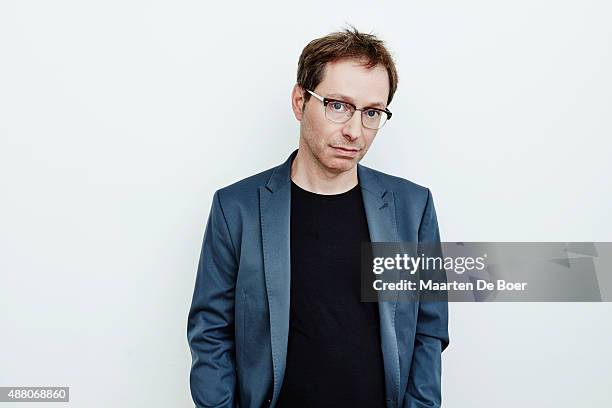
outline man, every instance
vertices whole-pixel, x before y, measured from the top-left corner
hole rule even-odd
[[[391,116],[388,106],[398,85],[395,64],[381,40],[352,28],[311,41],[299,57],[297,80],[291,95],[293,112],[300,123],[299,147],[283,164],[216,191],[205,232],[188,324],[188,337],[193,359],[190,381],[192,395],[197,407],[396,407],[415,408],[440,406],[441,354],[448,344],[447,302],[360,302],[360,243],[365,242],[439,242],[440,238],[431,191],[406,180],[379,172],[359,164],[380,129]]]

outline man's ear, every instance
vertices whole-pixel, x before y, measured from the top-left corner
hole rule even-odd
[[[301,121],[303,115],[304,99],[304,90],[299,84],[295,84],[292,91],[291,96],[292,109],[297,120]]]

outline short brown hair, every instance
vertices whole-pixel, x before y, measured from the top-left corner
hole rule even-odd
[[[333,62],[343,59],[355,59],[364,61],[363,67],[372,68],[379,64],[385,67],[388,73],[390,87],[388,96],[387,105],[391,103],[394,94],[397,88],[398,76],[393,58],[382,41],[374,35],[359,32],[355,27],[351,26],[343,31],[331,33],[325,36],[311,41],[303,50],[298,60],[297,84],[306,89],[314,90],[323,79],[325,67],[328,62]],[[311,94],[305,93],[305,102],[309,100]]]

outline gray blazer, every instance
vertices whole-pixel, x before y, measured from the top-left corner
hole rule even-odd
[[[190,379],[191,393],[197,407],[275,407],[283,381],[288,341],[290,294],[290,169],[296,150],[281,165],[244,179],[215,192],[204,236],[191,307],[188,316],[187,336],[192,356]],[[447,302],[394,301],[379,302],[380,327],[387,407],[422,408],[440,407],[441,402],[441,352],[449,345]],[[401,178],[388,175],[358,164],[358,174],[371,242],[440,242],[439,233],[432,195],[428,189]]]

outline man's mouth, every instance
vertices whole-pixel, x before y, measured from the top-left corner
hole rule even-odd
[[[332,146],[333,148],[349,152],[357,152],[361,149],[359,149],[352,147],[333,146]]]
[[[333,146],[334,145],[330,146],[333,148],[337,155],[348,158],[354,158],[361,149],[358,149],[353,147],[349,147]]]

